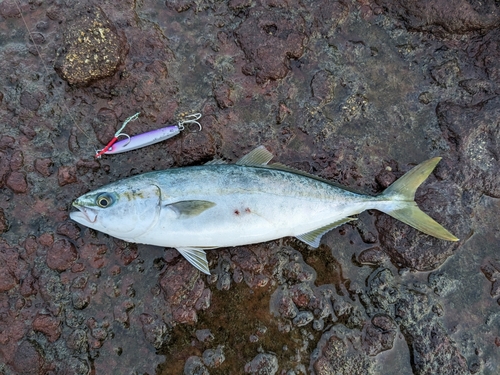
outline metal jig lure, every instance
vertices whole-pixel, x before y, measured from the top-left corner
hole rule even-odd
[[[171,125],[158,129],[134,136],[130,136],[122,132],[127,123],[137,118],[139,114],[139,112],[126,120],[121,128],[117,132],[111,141],[106,146],[106,147],[96,153],[96,158],[100,158],[103,154],[110,155],[130,151],[154,144],[173,137],[178,134],[188,126],[194,124],[198,126],[198,128],[195,132],[202,131],[202,126],[198,121],[201,117],[201,113],[197,113],[187,116],[185,120],[180,121],[175,125]],[[119,136],[125,136],[126,139],[118,141]]]

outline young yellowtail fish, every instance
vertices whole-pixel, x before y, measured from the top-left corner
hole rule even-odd
[[[185,167],[141,174],[108,185],[80,197],[73,202],[73,206],[79,210],[69,215],[73,220],[83,225],[127,241],[176,248],[193,266],[210,275],[205,250],[221,247],[237,246],[268,241],[287,236],[293,236],[313,247],[318,247],[323,235],[334,228],[355,219],[351,216],[368,209],[377,209],[427,234],[447,241],[458,241],[456,237],[418,208],[414,200],[415,191],[434,169],[441,158],[433,158],[415,167],[390,186],[380,196],[369,196],[345,190],[324,179],[289,168],[281,164],[267,164],[274,156],[261,145],[233,165],[212,162],[202,166]]]

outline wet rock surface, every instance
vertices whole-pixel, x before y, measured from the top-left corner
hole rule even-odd
[[[496,374],[500,364],[500,265],[497,257],[500,243],[500,157],[499,153],[500,7],[496,1],[326,1],[264,0],[133,2],[83,3],[74,8],[67,2],[18,2],[32,34],[28,35],[14,0],[0,2],[0,255],[0,374],[96,373],[184,374]],[[208,251],[211,276],[200,274],[174,250],[127,243],[77,225],[67,217],[74,198],[112,181],[149,171],[204,163],[216,156],[232,162],[261,143],[274,153],[275,160],[365,193],[378,194],[417,163],[436,155],[444,158],[416,195],[417,204],[461,239],[457,244],[433,239],[375,210],[362,213],[356,221],[330,231],[316,250],[290,238],[263,244]],[[174,123],[193,112],[201,112],[202,133],[188,132],[138,151],[95,159],[94,152],[108,142],[126,118],[140,111],[141,116],[127,125],[127,134],[134,135]]]

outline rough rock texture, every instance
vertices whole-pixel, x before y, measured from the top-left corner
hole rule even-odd
[[[461,0],[453,0],[445,2],[441,2],[433,0],[420,0],[415,2],[386,0],[375,0],[375,2],[403,19],[410,29],[425,31],[432,31],[437,32],[439,28],[449,33],[453,33],[460,34],[473,31],[490,30],[500,25],[500,12],[497,2],[489,0],[480,2]]]
[[[0,358],[1,374],[86,374],[90,373],[229,374],[466,374],[496,375],[500,364],[500,267],[497,255],[500,242],[500,112],[500,8],[498,1],[446,0],[259,0],[87,1],[76,6],[70,1],[18,1],[32,35],[28,34],[15,1],[0,1]],[[123,242],[73,223],[68,216],[73,199],[104,184],[147,171],[204,164],[215,156],[233,162],[261,143],[274,153],[275,160],[364,193],[378,194],[420,161],[436,156],[444,158],[416,194],[417,204],[461,239],[457,244],[433,239],[382,213],[370,211],[325,235],[319,248],[314,250],[292,238],[207,252],[212,276],[201,275],[174,250]],[[201,113],[202,132],[187,130],[172,139],[132,152],[95,159],[94,152],[109,141],[126,118],[140,111],[140,117],[127,125],[125,133],[135,135],[177,122],[193,113]]]
[[[65,27],[63,31],[64,46],[65,50],[58,60],[55,67],[60,76],[70,84],[85,85],[93,81],[108,77],[113,75],[124,58],[126,53],[126,42],[123,37],[117,33],[116,28],[99,6],[95,5],[83,5],[72,12],[65,21]],[[39,105],[35,98],[27,102],[30,109],[36,110]]]
[[[258,83],[284,78],[289,70],[290,58],[296,59],[302,56],[305,39],[304,24],[300,18],[294,17],[289,12],[276,9],[270,9],[255,7],[250,10],[249,17],[240,25],[235,34],[248,62],[241,70],[245,75],[255,75]]]

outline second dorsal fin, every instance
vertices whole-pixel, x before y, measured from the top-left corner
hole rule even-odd
[[[274,156],[263,146],[259,146],[245,155],[235,163],[238,165],[253,166],[262,166],[267,164]]]

